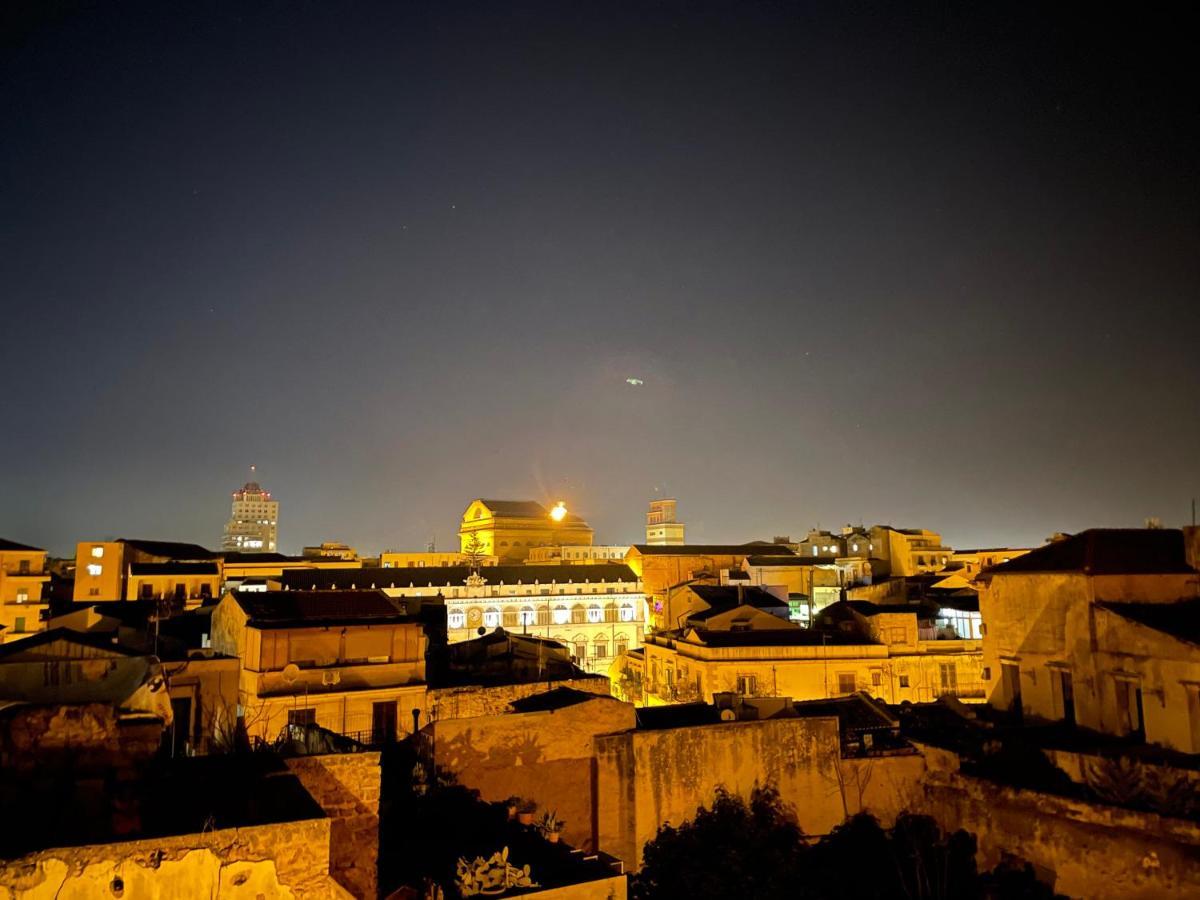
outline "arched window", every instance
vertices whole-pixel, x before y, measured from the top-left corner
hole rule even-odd
[[[531,625],[535,624],[535,619],[536,615],[532,606],[523,606],[520,612],[519,621],[521,625]]]
[[[618,619],[617,609],[616,604],[610,602],[604,605],[604,622],[616,622]]]
[[[461,628],[465,626],[466,622],[466,617],[464,612],[460,610],[453,610],[448,613],[447,623],[449,628]]]
[[[587,639],[585,635],[577,634],[572,641],[574,649],[574,654],[578,662],[582,663],[585,659],[587,655]]]
[[[571,621],[575,624],[584,624],[587,620],[587,611],[582,604],[575,604],[571,610]]]
[[[619,656],[627,652],[628,648],[628,640],[624,636],[620,636],[615,640],[614,655]]]
[[[620,607],[620,620],[624,622],[630,622],[635,621],[636,616],[634,604],[630,603],[622,603]]]
[[[571,619],[571,614],[569,609],[563,604],[557,604],[553,610],[553,618],[554,624],[560,625],[565,624]]]
[[[483,618],[483,623],[486,628],[493,629],[500,625],[500,611],[494,607],[489,607],[484,611]]]
[[[550,609],[543,605],[537,609],[536,618],[537,625],[548,626],[551,622],[551,614]]]
[[[502,613],[502,621],[504,627],[509,628],[517,626],[518,622],[518,610],[507,606]]]
[[[600,604],[592,603],[587,610],[587,621],[591,623],[598,623],[602,621],[603,613]]]

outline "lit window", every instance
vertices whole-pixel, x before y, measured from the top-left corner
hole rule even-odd
[[[812,548],[812,555],[814,556],[818,555],[819,551],[818,547],[814,545]]]
[[[495,628],[499,626],[500,622],[500,614],[498,610],[494,608],[489,608],[484,612],[483,619],[484,625],[488,628]]]
[[[104,554],[104,547],[96,546],[91,548],[91,556],[94,558],[102,558]]]
[[[859,548],[858,544],[856,543],[852,545],[852,552],[858,552]]]
[[[562,605],[558,605],[554,607],[553,614],[553,620],[555,624],[564,624],[568,622],[570,618],[570,613],[566,606]]]
[[[626,622],[634,621],[635,617],[635,609],[633,604],[629,603],[623,603],[620,608],[620,620]]]
[[[448,613],[448,626],[451,628],[462,628],[465,624],[465,614],[461,611],[452,611]]]
[[[533,608],[526,606],[521,609],[520,614],[520,624],[525,625],[532,625],[536,623],[536,614]]]
[[[87,566],[87,570],[89,575],[94,577],[102,574],[103,569],[101,565],[92,563]]]
[[[598,623],[602,621],[603,617],[603,613],[601,607],[597,604],[591,604],[587,610],[587,620],[591,623]]]

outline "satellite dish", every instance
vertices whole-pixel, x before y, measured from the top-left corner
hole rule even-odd
[[[290,663],[282,670],[281,675],[284,681],[291,685],[300,677],[300,669],[296,664]]]

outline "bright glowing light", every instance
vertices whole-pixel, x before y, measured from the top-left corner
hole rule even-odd
[[[565,518],[567,511],[565,505],[561,500],[556,505],[550,512],[550,517],[556,522],[560,522]]]
[[[626,379],[626,383],[632,386],[640,386],[644,384],[644,380],[635,377],[631,377]]]

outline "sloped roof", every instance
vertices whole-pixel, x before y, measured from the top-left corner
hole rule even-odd
[[[218,575],[218,564],[214,562],[168,562],[166,563],[132,563],[130,567],[130,575]]]
[[[482,499],[478,501],[483,504],[496,516],[531,517],[548,517],[549,512],[541,503],[530,500],[508,500]]]
[[[1097,601],[1096,606],[1182,641],[1200,646],[1200,599],[1184,599],[1173,603],[1148,603]]]
[[[758,567],[765,567],[829,565],[834,562],[834,557],[817,557],[794,554],[783,555],[779,554],[765,554],[763,555],[750,555],[747,559],[747,565]]]
[[[509,706],[516,712],[553,711],[593,700],[607,700],[613,702],[620,702],[610,696],[581,691],[566,687],[560,687],[552,690],[531,695],[512,701]]]
[[[697,585],[687,586],[693,593],[714,608],[706,613],[725,611],[740,605],[751,606],[762,609],[769,608],[788,607],[787,601],[779,598],[759,586],[715,585]]]
[[[29,637],[0,645],[0,662],[23,656],[28,656],[34,659],[51,659],[76,658],[75,654],[58,654],[50,652],[50,645],[60,642],[70,645],[76,645],[102,651],[111,656],[139,656],[144,654],[137,651],[117,645],[110,635],[89,633],[66,628],[56,628],[40,632]]]
[[[1090,575],[1143,574],[1182,574],[1195,571],[1187,562],[1183,532],[1177,529],[1092,529],[1046,545],[986,570],[991,575],[1045,572],[1079,572]]]
[[[632,545],[632,549],[636,549],[643,555],[681,555],[685,556],[757,554],[766,554],[768,549],[773,556],[785,555],[790,552],[785,546],[765,541],[754,541],[745,544],[727,545],[709,545],[705,544],[683,545],[660,545],[638,544]]]
[[[310,591],[234,592],[233,597],[249,618],[248,625],[261,628],[305,627],[326,625],[377,624],[394,623],[411,619],[403,603],[389,597],[381,591],[356,590],[352,591]]]
[[[208,560],[217,558],[218,554],[199,545],[191,543],[136,539],[120,539],[120,542],[149,555],[178,560]]]
[[[696,631],[696,636],[700,643],[713,647],[793,646],[869,645],[877,642],[856,635],[852,636],[836,632],[826,632],[799,627],[794,628],[780,627],[782,628],[744,631]]]
[[[801,717],[821,717],[830,716],[838,718],[841,732],[859,732],[880,729],[895,729],[899,727],[899,721],[881,703],[877,703],[863,693],[859,692],[848,696],[835,698],[798,701],[793,704],[796,711]]]
[[[43,549],[0,538],[0,551],[24,551],[45,552]]]
[[[434,588],[463,587],[472,570],[468,565],[439,567],[381,567],[321,570],[311,569],[291,569],[283,571],[281,581],[286,589],[328,589],[429,587]],[[479,572],[488,585],[532,584],[536,581],[542,584],[559,583],[637,582],[638,578],[629,566],[622,563],[598,563],[589,565],[519,565],[482,567]]]

